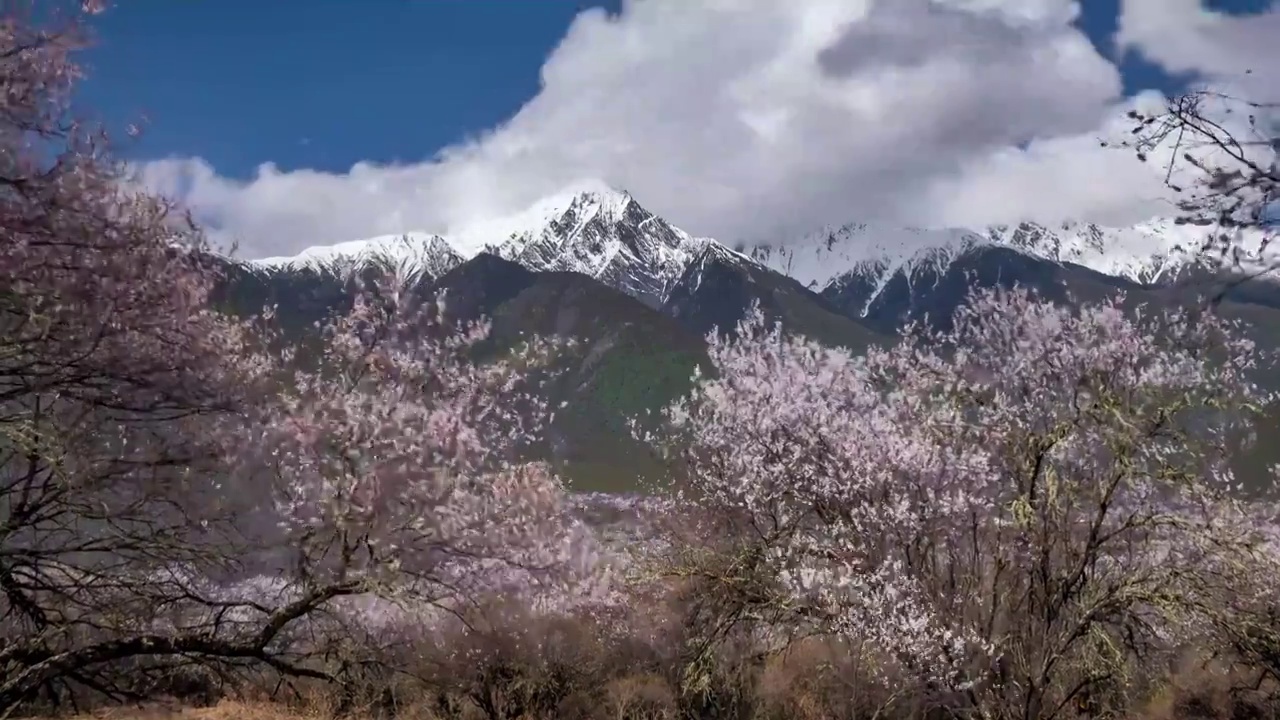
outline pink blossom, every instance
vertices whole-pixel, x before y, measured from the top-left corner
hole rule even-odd
[[[913,326],[899,343],[857,357],[785,334],[756,310],[739,325],[735,339],[712,335],[710,355],[719,375],[701,379],[691,395],[667,409],[671,432],[651,440],[684,460],[686,502],[729,525],[737,564],[775,582],[779,594],[749,600],[790,623],[864,642],[909,669],[958,689],[976,687],[971,662],[1028,653],[1032,642],[1048,664],[1026,669],[1029,687],[1048,687],[1038,674],[1054,667],[1053,653],[1079,653],[1081,633],[1119,628],[1187,627],[1209,588],[1222,588],[1223,567],[1242,568],[1261,556],[1258,535],[1224,519],[1252,512],[1221,492],[1232,484],[1227,438],[1251,419],[1250,408],[1272,399],[1251,380],[1257,357],[1232,323],[1213,315],[1172,312],[1150,319],[1125,312],[1122,297],[1072,310],[1018,291],[976,293],[947,332]],[[1050,606],[1053,620],[1038,628],[1026,624]]]

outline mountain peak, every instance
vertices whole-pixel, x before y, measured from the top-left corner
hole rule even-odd
[[[570,214],[582,224],[597,216],[607,221],[621,221],[631,207],[638,207],[630,194],[598,179],[584,179],[570,183],[557,192],[540,198],[517,212],[457,224],[449,227],[443,235],[454,250],[467,259],[485,251],[506,255],[500,248],[512,242],[528,241],[546,232],[552,225],[563,222]]]
[[[629,193],[597,179],[578,180],[512,214],[457,224],[441,234],[414,232],[307,249],[295,256],[266,258],[254,264],[284,268],[317,267],[346,269],[376,263],[437,277],[466,260],[485,252],[512,261],[536,271],[570,271],[588,275],[625,291],[651,305],[660,304],[665,294],[679,277],[689,257],[709,241],[693,237],[640,206]]]

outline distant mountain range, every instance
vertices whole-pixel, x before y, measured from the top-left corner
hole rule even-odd
[[[234,311],[248,313],[271,301],[300,332],[348,301],[345,278],[360,271],[395,269],[407,275],[417,293],[449,292],[451,313],[494,318],[494,343],[514,342],[523,332],[571,336],[582,342],[557,390],[567,410],[558,417],[546,451],[582,489],[633,489],[664,470],[628,435],[626,418],[657,409],[686,389],[695,364],[707,368],[704,337],[714,328],[730,329],[755,301],[788,330],[856,351],[887,340],[910,320],[946,323],[972,287],[1025,285],[1058,300],[1094,298],[1122,290],[1136,304],[1181,302],[1241,269],[1252,270],[1269,261],[1260,233],[1236,238],[1235,271],[1205,249],[1215,237],[1209,228],[1158,220],[1125,229],[1073,223],[1054,228],[1032,224],[971,230],[917,230],[849,224],[774,243],[736,246],[689,234],[642,207],[629,193],[588,181],[534,204],[528,211],[445,234],[411,233],[309,248],[296,255],[235,263],[222,299]],[[1230,290],[1223,311],[1246,318],[1255,337],[1267,347],[1280,347],[1280,285],[1262,279]],[[1267,380],[1280,390],[1280,374]]]

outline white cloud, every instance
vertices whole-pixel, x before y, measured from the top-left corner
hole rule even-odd
[[[1192,72],[1218,78],[1234,78],[1250,70],[1262,71],[1258,78],[1269,80],[1271,89],[1280,88],[1280,78],[1272,69],[1280,59],[1280,6],[1263,13],[1248,15],[1233,15],[1208,9],[1202,0],[1123,0],[1117,40],[1121,46],[1135,49],[1171,72]]]
[[[405,230],[442,230],[489,215],[511,212],[581,177],[598,177],[631,191],[643,204],[692,232],[730,239],[773,238],[848,219],[907,224],[977,224],[1039,216],[1132,221],[1150,213],[1162,194],[1157,177],[1125,155],[1097,147],[1098,131],[1122,112],[1120,74],[1071,23],[1080,8],[1067,0],[636,0],[614,19],[595,9],[579,15],[542,69],[542,90],[504,124],[419,164],[395,166],[356,165],[349,173],[281,172],[266,164],[249,183],[229,181],[199,159],[168,159],[145,165],[143,178],[153,186],[185,197],[201,218],[242,241],[243,256],[288,254],[304,247]]]
[[[1189,74],[1195,77],[1197,86],[1222,94],[1206,111],[1244,140],[1251,132],[1245,118],[1253,114],[1258,117],[1259,138],[1265,133],[1280,134],[1280,42],[1280,4],[1272,3],[1272,9],[1260,13],[1233,15],[1208,9],[1200,0],[1123,0],[1116,39],[1120,48],[1138,52],[1169,72]],[[1223,113],[1228,107],[1234,111],[1234,118]],[[1246,107],[1241,101],[1251,101],[1256,106]]]
[[[1263,167],[1275,161],[1274,143],[1280,136],[1280,71],[1280,4],[1271,3],[1271,9],[1252,14],[1234,15],[1210,9],[1199,0],[1123,0],[1116,39],[1120,48],[1138,52],[1169,72],[1188,74],[1196,78],[1196,85],[1209,91],[1201,111],[1243,143],[1243,152]],[[1233,169],[1238,166],[1229,159],[1218,166]],[[1272,215],[1280,211],[1279,204],[1271,210]]]
[[[1045,224],[1084,219],[1104,225],[1122,226],[1155,216],[1174,214],[1175,210],[1161,170],[1166,165],[1170,153],[1153,153],[1146,163],[1138,162],[1134,153],[1102,147],[1102,140],[1112,141],[1130,132],[1134,122],[1117,112],[1097,132],[1037,139],[1023,148],[1002,148],[975,158],[959,173],[934,183],[929,196],[939,215],[955,225],[974,227],[993,222],[1011,223],[1030,218]],[[1151,112],[1163,106],[1164,98],[1153,92],[1136,97],[1130,106]]]
[[[1202,5],[1202,0],[1123,0],[1116,39],[1120,48],[1137,52],[1169,72],[1189,74],[1195,77],[1197,86],[1221,94],[1204,110],[1242,139],[1249,139],[1250,129],[1246,119],[1250,114],[1258,117],[1259,138],[1263,133],[1280,134],[1280,30],[1280,4],[1272,3],[1272,9],[1260,13],[1236,15],[1211,10]],[[1242,101],[1255,103],[1248,108]],[[1224,114],[1229,108],[1235,116]]]

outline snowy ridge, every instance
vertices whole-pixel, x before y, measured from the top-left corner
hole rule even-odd
[[[1169,282],[1194,269],[1213,269],[1218,260],[1208,247],[1218,232],[1211,228],[1159,219],[1124,228],[1109,228],[1087,223],[1067,223],[1053,227],[1029,223],[976,230],[879,227],[858,223],[829,227],[778,244],[750,246],[738,252],[713,239],[693,236],[643,208],[631,195],[597,180],[580,181],[512,215],[488,219],[441,233],[415,232],[310,248],[294,256],[257,259],[258,266],[287,269],[309,267],[348,271],[373,262],[433,279],[482,252],[490,252],[534,271],[565,271],[585,274],[656,307],[662,304],[678,281],[700,283],[699,269],[714,258],[766,267],[791,277],[817,292],[855,277],[874,288],[871,301],[896,277],[941,276],[956,259],[980,246],[1002,247],[1054,263],[1074,263],[1107,275],[1145,283]],[[1279,260],[1264,240],[1271,231],[1251,230],[1231,239],[1243,254],[1230,259],[1248,270]]]
[[[550,196],[539,199],[526,209],[511,215],[485,219],[456,229],[452,228],[446,233],[449,243],[468,260],[481,252],[510,253],[518,246],[562,224],[566,214],[572,212],[574,216],[569,226],[556,228],[568,239],[581,233],[585,225],[598,218],[605,222],[613,221],[623,217],[628,206],[634,201],[627,192],[615,189],[600,181],[588,180],[575,183]]]
[[[822,230],[778,246],[760,245],[750,249],[751,257],[819,291],[850,274],[880,278],[881,285],[898,272],[913,277],[923,271],[941,272],[958,256],[979,246],[1005,247],[1051,262],[1077,264],[1104,274],[1146,284],[1170,281],[1192,268],[1213,268],[1219,261],[1213,250],[1219,232],[1204,226],[1181,224],[1168,219],[1156,219],[1126,228],[1109,228],[1087,223],[1065,223],[1055,229],[1029,222],[1013,226],[994,226],[981,231],[961,229],[914,229],[875,227],[857,223]],[[1265,245],[1267,231],[1249,230],[1232,235],[1232,243],[1242,251],[1235,259],[1247,270],[1280,260]]]
[[[626,192],[597,188],[559,195],[554,202],[544,201],[537,206],[542,222],[512,233],[509,241],[497,249],[497,254],[534,270],[576,272],[590,276],[653,305],[659,306],[697,252],[715,241],[694,237],[643,208]],[[499,222],[506,230],[515,224],[507,219]]]
[[[967,230],[927,230],[911,228],[879,228],[860,223],[850,223],[839,227],[825,227],[813,233],[777,246],[757,245],[749,250],[749,257],[773,269],[788,275],[815,291],[820,291],[836,279],[851,272],[887,277],[901,271],[912,275],[917,269],[943,267],[960,253],[982,242],[983,238]]]
[[[687,284],[689,292],[696,292],[701,285],[704,274],[708,265],[717,262],[726,262],[730,264],[739,264],[751,266],[767,267],[749,256],[720,243],[713,241],[708,241],[696,254],[692,256],[686,264],[681,278]]]
[[[1065,223],[1056,230],[1030,223],[1024,223],[1014,228],[1000,227],[988,229],[988,236],[996,244],[1003,244],[1049,260],[1074,263],[1104,274],[1150,284],[1176,280],[1180,274],[1192,269],[1221,267],[1220,251],[1224,231],[1203,225],[1182,224],[1166,218],[1157,218],[1125,228],[1109,228],[1083,223]],[[1227,238],[1240,254],[1226,260],[1228,264],[1238,260],[1241,269],[1247,271],[1259,269],[1276,261],[1274,250],[1267,247],[1267,236],[1274,236],[1274,230],[1249,229],[1228,233]]]
[[[627,193],[597,181],[583,181],[539,201],[519,213],[478,222],[440,234],[416,232],[309,248],[294,256],[266,258],[254,261],[259,266],[278,268],[327,267],[351,268],[375,262],[435,277],[485,251],[537,271],[569,271],[588,275],[651,304],[660,304],[695,255],[713,241],[692,236],[644,209]]]
[[[328,246],[311,247],[294,256],[270,257],[252,261],[258,266],[281,269],[309,268],[348,271],[367,264],[379,264],[388,266],[409,274],[423,273],[435,278],[465,260],[441,235],[415,232],[400,235],[386,235]]]

